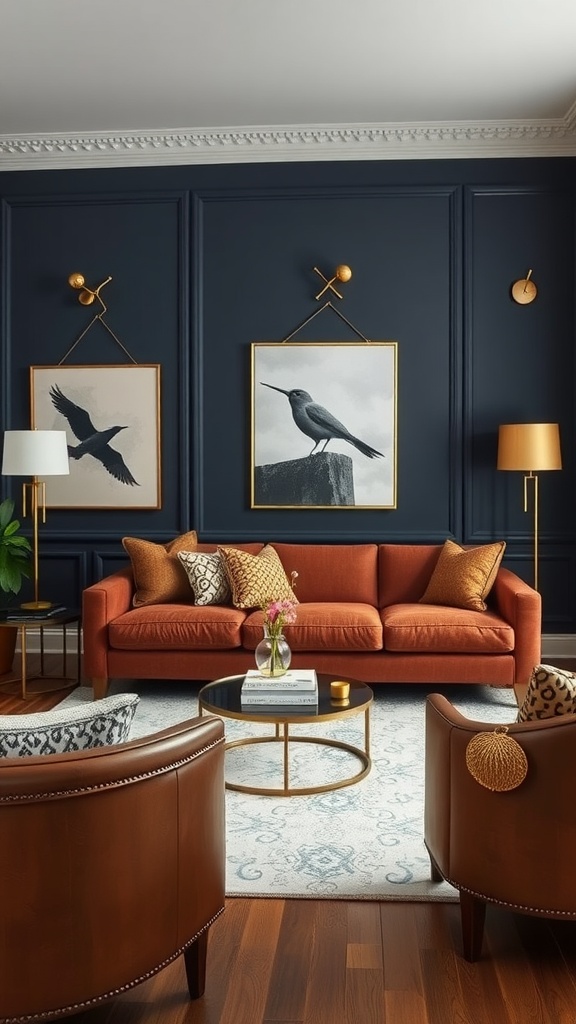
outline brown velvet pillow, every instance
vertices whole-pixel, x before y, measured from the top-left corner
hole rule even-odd
[[[253,555],[241,550],[229,547],[218,547],[232,592],[232,602],[236,608],[255,608],[262,607],[269,601],[284,599],[297,601],[276,550],[270,545],[266,545],[259,554]]]
[[[495,580],[505,549],[505,542],[498,542],[469,549],[465,549],[451,540],[446,540],[424,595],[420,599],[420,603],[444,605],[479,611],[485,611],[487,607],[485,601]]]
[[[122,543],[131,560],[135,586],[133,605],[137,607],[151,604],[177,602],[191,603],[193,596],[187,575],[177,556],[179,551],[195,549],[197,542],[197,531],[190,531],[165,544],[154,543],[142,539],[126,537],[122,539]]]

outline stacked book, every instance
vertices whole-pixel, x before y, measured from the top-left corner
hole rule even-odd
[[[272,678],[262,675],[256,670],[249,670],[246,674],[241,691],[241,702],[243,706],[273,706],[277,708],[285,706],[293,707],[305,707],[317,705],[318,701],[318,684],[315,670],[301,670],[290,670],[280,677]]]
[[[16,622],[24,620],[42,620],[61,615],[67,611],[66,605],[58,604],[44,608],[34,609],[18,607],[10,607],[0,609],[0,619],[3,621],[11,621]]]

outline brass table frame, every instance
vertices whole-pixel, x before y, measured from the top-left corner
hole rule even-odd
[[[14,627],[20,631],[20,676],[0,681],[0,689],[16,683],[20,684],[22,700],[26,700],[39,693],[47,693],[79,685],[81,677],[81,616],[79,611],[69,611],[40,620],[34,617],[20,617],[10,620],[0,620],[0,628]],[[44,667],[45,661],[44,638],[44,629],[56,626],[62,630],[62,677],[45,675]],[[29,676],[27,672],[27,630],[40,630],[40,672]],[[76,625],[77,635],[77,672],[75,678],[67,676],[67,625]],[[43,686],[38,689],[30,689],[29,682],[37,680],[50,680],[59,685]]]
[[[368,685],[358,681],[350,682],[355,689],[361,688],[366,690],[366,699],[357,706],[349,707],[344,702],[330,701],[330,709],[323,713],[308,714],[300,712],[293,712],[266,714],[265,708],[257,706],[250,709],[232,710],[210,703],[210,689],[228,684],[237,686],[244,676],[233,676],[216,680],[200,689],[198,699],[200,716],[205,711],[226,718],[231,718],[256,724],[263,723],[273,723],[275,731],[273,735],[258,737],[246,737],[226,742],[225,749],[264,743],[283,743],[283,787],[268,788],[225,782],[226,789],[254,795],[281,796],[309,795],[336,790],[357,783],[371,771],[370,741],[370,708],[374,695]],[[340,749],[356,756],[360,762],[360,770],[356,773],[336,781],[314,786],[302,787],[291,787],[289,773],[289,744],[308,743]],[[319,737],[290,735],[289,725],[321,722],[353,716],[364,713],[364,749],[338,740]],[[325,697],[329,695],[330,676],[319,676],[319,693]]]

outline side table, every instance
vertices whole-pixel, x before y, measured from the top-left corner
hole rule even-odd
[[[19,631],[21,648],[20,663],[20,676],[0,682],[0,687],[20,683],[21,695],[24,700],[36,693],[44,693],[79,685],[81,677],[81,611],[68,609],[54,615],[43,617],[33,615],[27,616],[24,610],[14,618],[0,620],[0,628],[16,627]],[[44,669],[45,656],[44,641],[44,630],[54,627],[60,627],[62,635],[62,677],[46,676]],[[40,631],[40,672],[29,677],[27,667],[28,652],[27,647],[28,633],[33,630]],[[76,625],[77,649],[77,670],[75,678],[67,676],[67,626]],[[28,685],[31,680],[49,680],[58,681],[58,685],[32,690]]]

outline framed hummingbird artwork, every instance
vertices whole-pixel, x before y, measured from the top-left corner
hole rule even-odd
[[[374,342],[254,342],[251,347],[252,400],[251,405],[251,508],[300,508],[395,509],[397,500],[397,341]]]
[[[34,366],[30,368],[31,424],[33,429],[64,430],[67,438],[70,472],[68,476],[45,476],[46,508],[157,509],[161,506],[160,420],[160,364],[118,364],[94,366]]]

